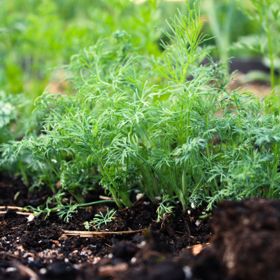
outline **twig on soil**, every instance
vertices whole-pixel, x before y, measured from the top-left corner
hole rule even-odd
[[[119,231],[76,231],[64,230],[62,236],[60,237],[74,236],[78,236],[84,238],[88,238],[96,236],[100,236],[101,237],[111,235],[125,235],[132,234],[141,233],[147,230],[148,229],[140,229],[142,230],[137,230]]]
[[[24,212],[28,212],[26,209],[26,208],[15,206],[0,206],[0,210],[7,210],[5,211],[9,210],[16,211]]]
[[[14,206],[0,206],[0,215],[5,215],[9,212],[7,211],[12,211],[18,215],[20,215],[30,217],[34,217],[34,214],[32,212],[28,212],[25,208]]]
[[[27,212],[22,212],[16,211],[14,212],[18,215],[29,216],[34,214]],[[7,214],[8,211],[0,211],[0,215],[4,215]]]

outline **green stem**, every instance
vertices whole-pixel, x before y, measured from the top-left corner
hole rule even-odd
[[[96,201],[85,203],[81,203],[77,205],[79,208],[82,207],[88,207],[94,205],[100,204],[111,203],[115,203],[115,201],[113,200],[98,200],[100,201]]]
[[[222,23],[218,23],[218,17],[216,12],[216,8],[214,2],[214,0],[207,0],[208,5],[207,6],[207,12],[210,26],[215,37],[220,57],[220,59],[225,69],[225,72],[228,76],[229,70],[229,65],[228,67],[229,57],[230,36],[231,26],[232,20],[234,12],[234,6],[235,2],[236,1],[232,0],[231,3],[228,8],[226,21],[224,24],[224,29],[221,28]]]

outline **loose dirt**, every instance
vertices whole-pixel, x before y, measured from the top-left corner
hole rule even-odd
[[[106,205],[79,210],[68,223],[63,222],[54,213],[47,219],[40,216],[35,218],[23,213],[16,208],[1,208],[0,215],[0,279],[31,279],[35,280],[60,279],[75,280],[86,279],[144,279],[148,280],[171,279],[177,280],[190,279],[237,280],[280,279],[280,260],[278,256],[280,252],[280,201],[256,200],[237,202],[223,202],[215,210],[211,218],[204,219],[200,218],[203,209],[188,209],[184,212],[178,205],[173,215],[168,216],[160,223],[156,222],[156,205],[146,199],[139,199],[131,208],[117,210],[116,219],[108,225],[100,229],[104,234],[96,235],[92,237],[70,236],[65,235],[65,231],[85,231],[83,223],[92,219],[96,212],[106,209]],[[49,194],[47,190],[32,193],[28,192],[22,183],[2,176],[0,182],[0,206],[24,206],[28,204],[39,205]],[[127,231],[131,234],[114,234],[114,232]]]

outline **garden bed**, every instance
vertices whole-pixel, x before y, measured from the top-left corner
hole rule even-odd
[[[114,221],[105,226],[98,232],[85,231],[83,223],[93,217],[94,213],[103,209],[106,205],[79,210],[69,223],[64,223],[53,213],[47,220],[40,216],[35,218],[31,213],[24,212],[21,207],[28,203],[37,206],[46,194],[42,193],[34,193],[28,194],[27,190],[20,181],[13,181],[2,177],[0,186],[2,195],[0,201],[1,206],[10,206],[1,208],[0,223],[1,227],[0,240],[0,277],[4,279],[185,279],[279,279],[280,274],[278,256],[280,245],[278,238],[280,229],[280,203],[276,201],[256,200],[241,202],[224,202],[214,211],[214,215],[209,218],[200,219],[202,210],[189,209],[184,213],[178,206],[173,215],[168,216],[160,223],[156,223],[156,206],[149,201],[142,198],[134,203],[133,207],[118,210]]]
[[[49,0],[40,5],[32,5],[20,12],[22,4],[17,0],[13,5],[3,4],[3,15],[16,14],[8,20],[0,15],[3,42],[0,51],[5,59],[0,71],[3,75],[0,86],[0,279],[40,280],[55,279],[81,280],[85,279],[207,280],[280,279],[279,241],[280,225],[280,136],[279,47],[278,43],[280,6],[274,1],[251,1],[252,7],[230,1],[195,1],[179,8],[177,14],[172,15],[177,8],[161,1],[140,1],[139,5],[124,0],[96,1],[95,5],[85,0],[78,5],[74,2]]]

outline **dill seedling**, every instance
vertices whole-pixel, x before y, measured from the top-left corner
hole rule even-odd
[[[92,228],[99,229],[103,226],[105,226],[107,225],[114,220],[116,215],[116,211],[113,209],[109,210],[109,209],[105,212],[107,213],[100,212],[94,216],[93,220],[88,222],[87,220],[84,224],[84,226],[86,230],[90,230]]]
[[[174,202],[174,199],[170,199],[168,196],[164,195],[156,211],[157,213],[157,222],[159,222],[163,220],[166,216],[167,215],[172,213],[174,208],[175,207],[171,204]]]

